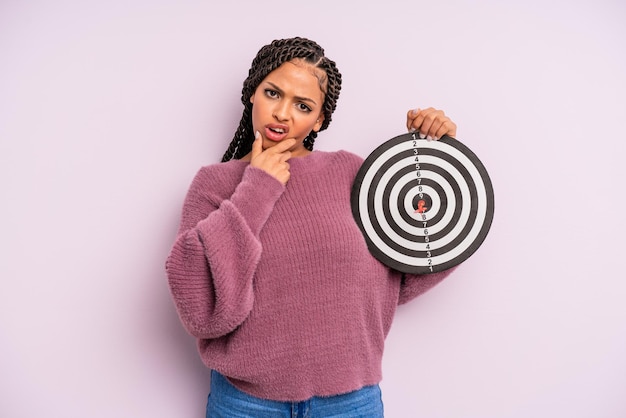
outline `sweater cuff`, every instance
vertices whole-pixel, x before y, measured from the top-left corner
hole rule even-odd
[[[246,221],[250,229],[255,236],[258,236],[262,228],[272,212],[275,204],[285,190],[285,186],[274,177],[259,168],[248,166],[244,171],[241,182],[239,183],[230,199],[230,201],[237,209],[241,215]]]

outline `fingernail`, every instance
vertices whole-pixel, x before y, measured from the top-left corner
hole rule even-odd
[[[411,127],[409,130],[410,133],[413,133],[417,130],[415,128]]]
[[[437,141],[441,138],[438,137],[433,137],[434,140]]]
[[[429,135],[430,136],[428,136],[425,138],[429,141],[432,141],[433,138]]]
[[[425,139],[426,137],[427,136],[421,133],[419,135],[421,139]]]
[[[258,139],[260,136],[261,135],[259,131],[256,131],[255,134],[255,139]]]

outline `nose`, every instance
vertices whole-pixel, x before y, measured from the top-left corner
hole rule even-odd
[[[287,121],[289,118],[289,110],[287,101],[283,100],[280,100],[274,107],[273,112],[273,117],[278,121],[282,121],[280,122]]]

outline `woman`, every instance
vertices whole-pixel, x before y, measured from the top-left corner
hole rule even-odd
[[[384,416],[379,386],[384,342],[398,304],[407,302],[443,280],[452,270],[423,276],[402,274],[384,265],[371,256],[350,209],[350,190],[363,160],[350,152],[312,152],[317,133],[328,127],[339,96],[342,75],[317,43],[303,38],[289,38],[263,46],[254,59],[242,91],[243,117],[222,162],[199,169],[185,200],[179,231],[166,265],[170,287],[181,320],[187,331],[197,338],[202,360],[212,371],[207,417],[255,416]],[[430,109],[407,112],[407,129],[433,139],[456,135],[456,126],[441,110]]]

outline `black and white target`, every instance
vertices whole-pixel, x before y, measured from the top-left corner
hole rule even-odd
[[[369,155],[358,172],[352,189],[351,202],[353,215],[365,237],[370,251],[378,260],[399,271],[414,274],[425,274],[445,270],[461,263],[473,254],[483,242],[489,231],[494,213],[494,194],[492,184],[484,165],[468,147],[456,139],[446,136],[437,141],[421,140],[417,134],[408,133],[396,137],[382,144]]]

